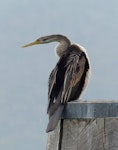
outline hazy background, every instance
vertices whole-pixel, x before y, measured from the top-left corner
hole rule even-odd
[[[117,67],[118,63],[118,1],[98,0],[45,0],[22,0],[18,1],[14,0],[1,0],[0,3],[0,150],[45,150],[47,134],[45,132],[48,119],[46,112],[47,102],[47,90],[48,76],[58,60],[53,51],[55,43],[44,45],[39,45],[23,49],[20,47],[25,44],[33,41],[41,36],[58,33],[66,35],[72,42],[79,43],[86,48],[91,61],[92,75],[90,83],[87,90],[81,99],[92,100],[101,99],[118,100],[118,71]]]

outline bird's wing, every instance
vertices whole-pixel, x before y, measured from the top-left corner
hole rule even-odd
[[[55,91],[56,77],[56,76],[58,69],[56,66],[52,71],[49,77],[48,88],[48,102],[47,113],[48,113],[50,106],[53,105],[55,96],[55,92],[53,91]]]
[[[71,96],[71,92],[75,86],[81,82],[78,81],[80,81],[84,72],[86,60],[85,56],[81,54],[80,55],[74,54],[72,54],[67,57],[60,58],[60,59],[56,66],[50,75],[49,81],[49,85],[48,98],[49,98],[47,111],[49,115],[49,122],[47,128],[47,132],[54,130],[63,111],[65,105],[64,104],[68,101]]]
[[[48,93],[48,105],[47,112],[48,112],[50,108],[51,112],[54,112],[56,108],[57,108],[61,101],[60,99],[61,97],[62,89],[64,81],[65,70],[64,66],[65,66],[66,59],[66,58],[64,57],[60,58],[60,59],[55,67],[52,71],[49,78]],[[54,107],[54,111],[53,109]]]
[[[64,57],[60,58],[60,59],[56,66],[51,73],[49,78],[49,82],[48,99],[48,106],[47,111],[51,116],[62,102],[62,104],[63,104],[69,101],[70,96],[73,89],[79,82],[80,81],[82,76],[84,72],[85,67],[86,59],[83,53],[79,54],[73,53],[68,56],[69,57]]]
[[[56,77],[58,69],[57,65],[52,71],[49,77],[49,81],[48,85],[49,85],[48,93],[48,97],[50,97],[53,89],[55,85],[56,81]]]
[[[64,81],[63,90],[61,98],[61,103],[64,103],[68,101],[70,97],[72,90],[76,85],[77,84],[78,84],[81,79],[85,69],[86,59],[84,54],[82,53],[79,54],[79,55],[72,53],[74,54],[71,54],[68,58],[68,60],[65,67],[66,67],[66,69]]]

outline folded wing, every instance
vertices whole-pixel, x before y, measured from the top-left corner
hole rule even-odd
[[[47,133],[51,128],[52,131],[55,126],[56,126],[61,115],[64,107],[64,104],[68,102],[68,101],[75,100],[75,98],[80,96],[81,92],[79,89],[83,82],[81,80],[86,79],[82,77],[85,76],[86,60],[86,58],[83,52],[77,53],[71,52],[73,53],[68,54],[68,56],[66,55],[61,58],[60,59],[56,66],[50,75],[49,82],[49,86],[48,97],[49,101],[48,102],[48,106],[47,111],[49,115],[49,121]],[[56,120],[54,119],[55,117],[56,119]],[[80,93],[77,93],[78,92]]]

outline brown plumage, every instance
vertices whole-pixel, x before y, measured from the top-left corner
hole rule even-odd
[[[57,45],[56,52],[57,54],[60,58],[55,67],[52,71],[49,78],[48,97],[48,105],[47,112],[49,115],[49,121],[46,132],[53,131],[57,125],[63,111],[64,107],[67,102],[79,99],[88,82],[89,77],[90,73],[90,66],[88,58],[84,48],[79,45],[73,44],[68,40],[68,38],[62,35],[52,35],[40,38],[34,42],[24,46],[25,47],[37,44],[47,43],[55,41],[59,42],[58,47]]]

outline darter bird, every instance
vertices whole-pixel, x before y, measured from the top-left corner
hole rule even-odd
[[[44,44],[52,42],[59,42],[56,48],[56,53],[59,57],[59,59],[55,67],[52,71],[49,77],[48,92],[48,103],[47,112],[49,115],[49,121],[46,132],[48,132],[53,131],[56,127],[60,118],[61,118],[62,113],[67,102],[73,101],[75,100],[79,100],[80,96],[86,87],[88,83],[90,75],[90,66],[89,59],[86,53],[86,50],[81,46],[77,44],[72,44],[69,39],[65,36],[63,35],[58,34],[54,35],[51,35],[42,37],[31,43],[23,46],[24,47],[26,47],[38,44]]]

